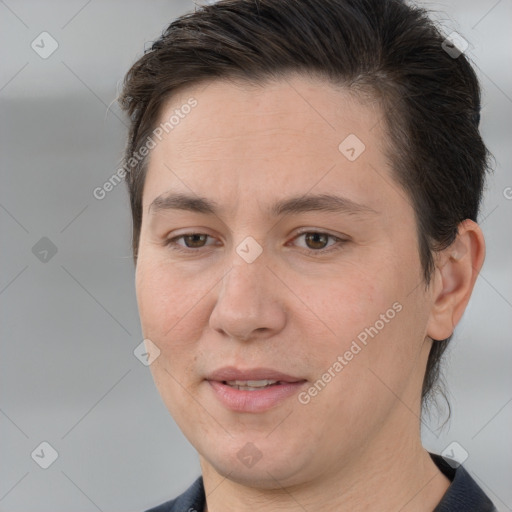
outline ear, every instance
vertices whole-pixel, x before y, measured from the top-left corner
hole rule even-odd
[[[431,285],[432,289],[432,306],[427,327],[427,335],[434,340],[440,340],[448,338],[453,332],[456,325],[460,320],[469,301],[473,288],[485,258],[485,242],[480,226],[471,220],[466,219],[458,226],[458,234],[455,240],[449,247],[437,254],[434,275]]]

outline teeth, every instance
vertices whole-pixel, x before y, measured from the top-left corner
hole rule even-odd
[[[265,380],[252,380],[244,381],[238,380],[230,381],[226,381],[226,384],[232,387],[236,388],[240,390],[252,391],[261,389],[277,383],[279,381],[273,380],[263,379]]]

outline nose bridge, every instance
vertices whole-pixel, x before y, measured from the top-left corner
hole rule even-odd
[[[218,303],[222,302],[234,311],[233,306],[244,311],[246,316],[256,314],[264,297],[269,298],[267,288],[265,283],[268,279],[269,272],[265,264],[265,258],[260,255],[255,258],[248,243],[242,242],[235,249],[231,257],[231,269],[224,277],[222,282],[221,289],[218,299]],[[247,256],[248,261],[244,260]],[[242,256],[238,253],[242,252]]]
[[[257,284],[261,280],[266,278],[268,273],[266,266],[269,257],[268,250],[264,254],[262,236],[258,236],[258,240],[252,236],[244,233],[246,225],[238,227],[233,233],[233,243],[228,258],[231,269],[223,279],[222,290],[224,291],[229,288],[229,292],[239,293],[245,291],[239,288],[246,282],[248,286]]]
[[[255,241],[246,238],[235,247],[230,261],[231,267],[222,280],[218,296],[210,318],[210,327],[231,337],[241,339],[249,339],[255,336],[262,336],[262,333],[274,333],[284,327],[285,315],[282,305],[275,293],[276,288],[271,281],[276,279],[267,267],[267,260],[260,245],[256,246]]]

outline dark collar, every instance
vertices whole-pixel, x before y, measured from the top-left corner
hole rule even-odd
[[[442,499],[433,512],[496,512],[497,510],[483,491],[464,468],[461,464],[455,469],[455,462],[448,463],[442,456],[430,453],[431,458],[440,470],[452,482]],[[186,491],[175,499],[151,509],[145,512],[203,512],[205,505],[205,492],[202,477],[199,477]]]
[[[489,512],[493,512],[497,511],[494,505],[462,465],[457,466],[455,462],[450,460],[450,463],[441,456],[429,452],[432,459],[443,474],[452,482],[442,499],[433,512],[456,512],[460,511]]]

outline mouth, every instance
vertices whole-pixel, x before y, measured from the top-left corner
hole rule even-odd
[[[279,385],[282,383],[278,381],[266,379],[261,380],[249,380],[245,381],[241,380],[225,381],[222,382],[223,384],[242,391],[256,391],[267,388],[270,386]]]
[[[229,410],[239,412],[263,412],[277,406],[287,399],[295,395],[306,382],[306,380],[269,369],[264,368],[243,370],[232,367],[227,367],[214,372],[206,379],[219,402]]]

